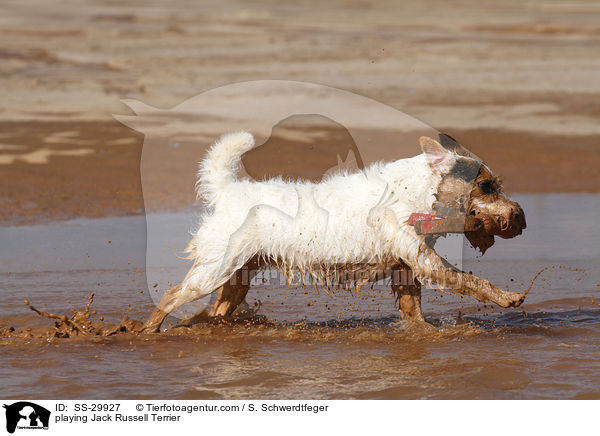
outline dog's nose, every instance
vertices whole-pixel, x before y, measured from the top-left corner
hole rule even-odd
[[[526,223],[524,211],[519,207],[518,209],[514,210],[513,211],[513,220],[518,223],[522,230],[526,228]]]

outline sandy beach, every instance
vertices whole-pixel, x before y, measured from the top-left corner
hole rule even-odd
[[[427,2],[427,7],[393,2],[329,2],[316,10],[299,1],[285,6],[262,1],[251,8],[234,2],[205,4],[191,9],[183,2],[171,2],[168,7],[142,1],[125,6],[63,1],[52,5],[30,1],[3,4],[0,29],[6,37],[0,52],[0,85],[4,91],[0,113],[0,167],[5,177],[0,189],[1,223],[29,223],[41,220],[143,213],[138,167],[144,137],[113,119],[112,114],[130,114],[130,110],[119,101],[126,97],[166,110],[208,89],[230,83],[260,79],[300,80],[341,88],[385,103],[455,137],[502,175],[508,192],[595,192],[599,191],[600,85],[598,80],[600,37],[599,6],[593,2],[564,3],[514,2],[486,6],[478,2]],[[169,211],[187,206],[188,198],[165,203]],[[65,12],[55,15],[55,7]]]

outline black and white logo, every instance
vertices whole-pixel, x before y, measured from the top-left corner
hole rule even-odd
[[[48,429],[50,416],[51,412],[43,407],[31,402],[22,401],[8,405],[4,405],[6,416],[6,428],[9,433],[14,433],[16,429]]]

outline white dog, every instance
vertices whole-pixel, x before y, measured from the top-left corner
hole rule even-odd
[[[241,132],[226,135],[214,144],[201,164],[197,186],[199,196],[206,201],[208,208],[187,249],[194,263],[181,284],[169,289],[145,325],[145,331],[157,331],[167,315],[179,306],[203,297],[219,289],[219,300],[212,314],[229,315],[245,297],[250,278],[232,280],[245,265],[257,265],[259,261],[274,264],[289,277],[296,271],[327,282],[333,271],[345,270],[366,272],[367,279],[377,272],[410,268],[418,281],[391,285],[399,300],[401,312],[406,319],[423,320],[420,304],[420,282],[426,281],[484,301],[492,301],[504,307],[521,305],[525,294],[502,291],[483,279],[458,271],[437,255],[433,248],[436,236],[418,234],[408,219],[414,214],[440,215],[457,214],[477,216],[483,224],[480,232],[468,234],[471,243],[485,251],[493,242],[493,234],[511,238],[519,234],[525,226],[524,213],[518,204],[509,200],[502,194],[499,180],[493,176],[489,168],[457,144],[448,150],[432,138],[421,137],[420,144],[424,154],[388,163],[376,163],[359,172],[333,174],[319,183],[285,181],[279,178],[262,181],[240,180],[236,176],[242,155],[254,147],[252,134]]]

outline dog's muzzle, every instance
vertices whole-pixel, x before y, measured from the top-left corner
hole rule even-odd
[[[512,238],[522,234],[522,232],[526,227],[526,221],[524,212],[520,206],[517,205],[511,209],[508,217],[501,215],[488,215],[480,214],[475,216],[482,221],[486,234],[494,236],[499,236],[506,239]]]

